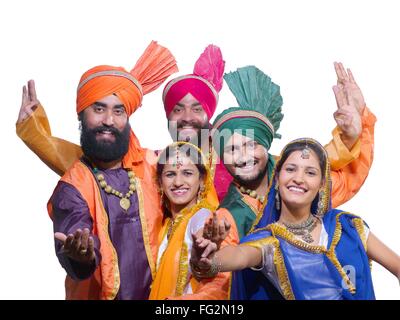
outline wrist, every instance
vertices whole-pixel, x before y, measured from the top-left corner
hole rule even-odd
[[[344,133],[341,133],[340,136],[340,138],[345,146],[346,146],[348,150],[351,150],[357,142],[359,138],[359,136],[349,136]]]
[[[189,263],[191,267],[192,273],[196,279],[200,281],[200,280],[210,278],[214,278],[221,270],[221,264],[215,255],[214,256],[211,261],[211,265],[204,268],[200,266],[195,262],[191,259]]]

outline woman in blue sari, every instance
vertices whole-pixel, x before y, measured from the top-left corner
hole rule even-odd
[[[372,260],[376,261],[396,276],[400,277],[400,257],[380,241],[369,229],[365,222],[359,217],[344,211],[330,208],[330,170],[325,149],[314,139],[305,138],[295,140],[287,145],[282,152],[274,173],[263,214],[258,217],[248,235],[242,239],[240,246],[228,246],[216,252],[216,246],[208,241],[201,238],[196,240],[192,264],[196,266],[197,276],[210,276],[221,271],[234,271],[232,280],[231,299],[338,299],[375,299],[370,267]]]

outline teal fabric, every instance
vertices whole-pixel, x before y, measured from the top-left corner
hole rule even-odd
[[[262,145],[268,150],[270,148],[273,138],[280,138],[280,135],[276,133],[279,128],[283,116],[281,107],[283,102],[279,86],[272,82],[270,77],[254,66],[246,66],[235,71],[225,74],[224,78],[240,106],[226,109],[220,114],[216,118],[214,122],[214,132],[213,139],[215,148],[221,157],[223,154],[223,148],[231,136],[236,132],[248,137],[250,133],[246,133],[246,130],[252,129],[254,135],[253,139]],[[268,127],[268,125],[258,118],[244,115],[242,116],[234,116],[226,121],[219,127],[215,127],[218,121],[223,117],[233,112],[248,111],[256,112],[267,118],[272,125],[275,133]]]
[[[241,135],[246,136],[256,141],[260,144],[264,146],[268,151],[270,147],[273,139],[273,134],[270,128],[262,121],[260,119],[248,117],[237,117],[229,120],[220,126],[214,135],[213,140],[215,149],[219,154],[220,157],[222,157],[224,148],[227,142],[232,135],[236,132]],[[227,113],[231,110],[236,111],[241,108],[234,107],[236,108],[229,108]]]
[[[275,133],[279,128],[283,116],[281,108],[283,101],[280,92],[280,88],[277,84],[273,83],[270,77],[254,66],[245,66],[247,67],[238,68],[236,71],[224,74],[224,78],[241,108],[258,112],[268,118],[274,127]]]

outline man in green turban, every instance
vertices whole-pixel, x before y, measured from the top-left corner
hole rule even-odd
[[[270,78],[254,66],[248,66],[227,74],[224,78],[240,106],[227,109],[217,116],[213,125],[213,144],[227,170],[233,178],[226,195],[220,206],[219,210],[226,210],[230,212],[236,223],[232,231],[238,233],[240,239],[250,231],[255,219],[263,210],[270,181],[275,165],[275,157],[268,153],[273,139],[281,137],[277,133],[283,116],[281,107],[283,103],[279,86],[272,82]],[[329,155],[332,168],[332,206],[337,207],[351,198],[359,189],[365,181],[372,163],[373,155],[374,126],[376,119],[366,106],[361,91],[355,82],[350,70],[346,72],[341,64],[334,63],[338,79],[338,85],[333,87],[338,107],[334,117],[338,125],[333,132],[333,141],[326,147]],[[351,162],[342,162],[342,152],[350,152],[355,154]]]

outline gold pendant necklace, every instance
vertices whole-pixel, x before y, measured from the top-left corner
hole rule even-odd
[[[120,198],[121,198],[119,203],[122,209],[126,211],[128,210],[131,205],[131,203],[129,199],[131,195],[135,192],[136,192],[136,178],[133,171],[128,170],[128,175],[130,184],[129,186],[129,190],[124,196],[122,192],[121,192],[114,189],[114,188],[107,184],[103,174],[99,173],[97,168],[94,168],[93,170],[101,188],[108,194],[112,194]]]

